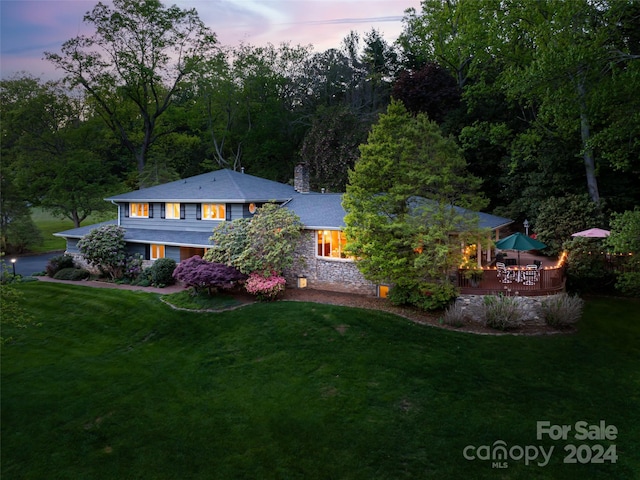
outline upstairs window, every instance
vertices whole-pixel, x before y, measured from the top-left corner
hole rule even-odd
[[[324,230],[322,231],[317,231],[317,255],[320,257],[344,259],[348,257],[344,251],[346,244],[346,237],[344,232],[335,230],[334,231]]]
[[[226,210],[224,204],[215,204],[203,203],[201,206],[201,218],[205,220],[225,220]]]
[[[170,219],[180,219],[182,218],[181,213],[181,204],[179,203],[166,203],[165,206],[165,217],[163,218]]]
[[[149,218],[149,203],[130,203],[130,217],[145,218]]]

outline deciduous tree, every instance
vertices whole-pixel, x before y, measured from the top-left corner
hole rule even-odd
[[[96,31],[90,36],[81,35],[64,42],[61,54],[46,51],[45,56],[65,73],[67,81],[72,85],[81,85],[95,102],[95,107],[106,123],[122,141],[134,157],[139,174],[143,173],[149,149],[159,137],[171,131],[171,126],[162,124],[161,119],[188,79],[197,74],[199,67],[216,52],[216,38],[199,18],[195,9],[183,10],[175,5],[167,8],[158,0],[113,0],[113,7],[100,2],[84,16],[84,21],[93,26]],[[133,119],[128,110],[132,106],[137,114]]]

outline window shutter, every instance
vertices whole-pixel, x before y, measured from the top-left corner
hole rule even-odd
[[[224,205],[225,211],[225,220],[227,221],[231,221],[231,212],[230,205]]]
[[[130,210],[129,203],[124,203],[123,205],[124,213],[124,217],[128,218],[129,216]]]
[[[201,210],[202,212],[202,206],[201,204],[197,204],[196,207],[196,218],[197,220],[201,220],[202,219],[202,215]]]
[[[148,210],[148,218],[153,218],[153,203],[149,203]]]
[[[180,203],[180,219],[185,219],[185,205],[184,203]]]
[[[151,245],[147,244],[145,244],[145,252],[144,256],[145,260],[150,260],[151,258]]]
[[[161,206],[161,211],[160,215],[161,219],[165,219],[166,217],[166,207],[165,203],[161,203],[160,208]]]

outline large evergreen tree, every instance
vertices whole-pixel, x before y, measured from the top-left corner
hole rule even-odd
[[[445,285],[451,272],[461,261],[461,242],[466,235],[476,234],[477,216],[455,207],[476,210],[483,208],[487,203],[478,191],[480,180],[467,172],[466,163],[454,141],[442,136],[438,126],[423,114],[412,116],[400,102],[392,102],[387,111],[373,127],[366,144],[361,146],[361,156],[350,175],[343,204],[347,212],[345,219],[349,253],[357,259],[358,266],[367,279],[377,282],[411,286],[428,282]]]

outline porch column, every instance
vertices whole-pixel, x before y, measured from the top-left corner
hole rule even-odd
[[[481,242],[478,242],[477,245],[477,264],[479,268],[482,268],[482,249]]]
[[[487,238],[488,248],[486,254],[486,259],[488,266],[491,262],[492,249],[491,246],[491,238],[490,233]]]

